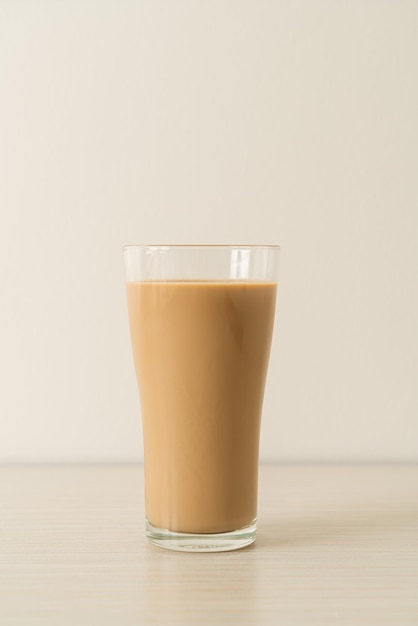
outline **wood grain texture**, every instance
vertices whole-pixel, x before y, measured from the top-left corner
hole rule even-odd
[[[258,537],[255,546],[236,552],[216,554],[175,553],[153,547],[144,538],[142,468],[137,466],[28,466],[0,468],[0,624],[33,626],[102,625],[220,625],[224,624],[263,625],[414,625],[418,624],[418,466],[408,465],[275,465],[260,468],[259,521]]]

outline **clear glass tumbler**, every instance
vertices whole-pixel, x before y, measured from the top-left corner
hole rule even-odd
[[[223,551],[241,548],[254,542],[256,534],[258,467],[260,422],[274,319],[279,251],[277,246],[212,245],[208,246],[138,246],[124,247],[129,319],[133,353],[140,398],[144,446],[146,533],[152,543],[169,549],[188,551]]]

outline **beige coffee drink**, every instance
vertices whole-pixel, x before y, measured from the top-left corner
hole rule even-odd
[[[197,534],[226,533],[251,525],[257,516],[258,456],[260,421],[273,326],[277,283],[246,280],[143,280],[127,282],[128,308],[133,351],[140,396],[144,443],[144,464],[147,519],[153,527],[179,533]]]
[[[207,552],[233,550],[244,547],[255,541],[256,532],[259,441],[262,406],[274,319],[279,251],[278,246],[228,245],[134,245],[124,247],[124,256],[130,329],[141,407],[144,453],[146,536],[155,545],[174,550]]]

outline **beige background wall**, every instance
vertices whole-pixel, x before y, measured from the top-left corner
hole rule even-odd
[[[0,460],[131,460],[141,458],[141,435],[125,308],[121,247],[124,243],[209,242],[281,243],[282,249],[278,316],[263,420],[262,453],[263,459],[418,460],[417,344],[418,192],[418,1],[256,0],[39,1],[0,0]]]

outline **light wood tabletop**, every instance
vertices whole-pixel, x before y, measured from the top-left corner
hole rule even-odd
[[[255,625],[414,625],[418,625],[418,465],[265,465],[260,470],[258,538],[253,546],[236,552],[200,554],[176,553],[149,545],[144,536],[142,467],[133,465],[83,466],[3,466],[0,470],[0,626],[135,625],[213,625],[232,624]]]

